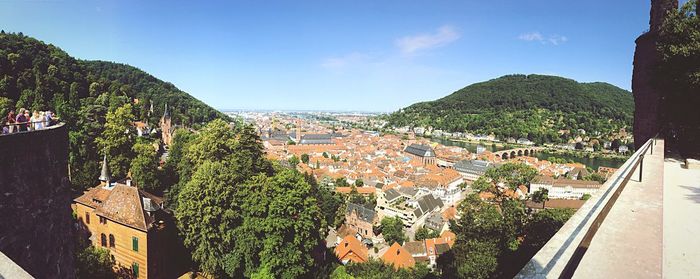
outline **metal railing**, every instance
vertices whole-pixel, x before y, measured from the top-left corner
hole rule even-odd
[[[642,182],[643,166],[644,157],[647,151],[651,151],[650,155],[653,155],[653,149],[658,135],[650,139],[640,148],[641,153],[637,156],[633,156],[632,160],[634,161],[617,189],[613,193],[611,197],[596,217],[576,249],[574,253],[567,263],[559,278],[572,278],[577,268],[591,244],[592,240],[600,227],[603,223],[608,214],[616,202],[637,168],[639,168],[638,174],[639,172],[638,182]]]
[[[50,120],[32,121],[9,123],[7,123],[0,125],[0,136],[5,135],[28,132],[39,130],[43,130],[56,125],[60,122],[58,118],[53,118]],[[40,123],[42,125],[36,125]]]
[[[603,188],[583,205],[569,220],[526,265],[515,278],[571,278],[574,274],[599,229],[628,183],[637,172],[639,173],[638,182],[642,181],[644,157],[647,153],[653,154],[658,134],[638,149],[623,165],[620,169],[611,176],[609,181],[605,183]]]

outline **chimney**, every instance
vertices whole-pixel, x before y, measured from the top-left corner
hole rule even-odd
[[[132,186],[132,180],[130,179],[126,179],[126,185],[128,186]]]

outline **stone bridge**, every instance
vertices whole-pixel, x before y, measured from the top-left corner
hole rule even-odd
[[[493,152],[494,155],[499,157],[504,160],[513,158],[521,156],[531,156],[540,151],[544,149],[545,148],[539,147],[527,147],[523,148],[518,148],[499,151]]]

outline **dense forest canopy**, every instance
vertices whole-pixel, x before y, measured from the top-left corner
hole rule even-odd
[[[118,108],[131,104],[123,108],[119,115],[133,117],[127,121],[139,120],[155,125],[164,112],[166,103],[174,124],[192,126],[218,118],[228,119],[228,117],[168,83],[162,81],[132,66],[102,61],[87,61],[75,59],[57,47],[19,33],[5,33],[3,30],[0,34],[0,112],[4,118],[10,110],[25,108],[31,110],[52,110],[68,125],[70,133],[70,154],[71,176],[74,189],[80,190],[93,185],[99,173],[99,159],[105,148],[96,142],[102,137],[103,142],[109,142],[110,138],[104,138],[105,124],[110,113],[114,114]],[[128,162],[122,162],[120,167],[126,169]],[[132,146],[126,146],[124,152],[129,153]],[[111,161],[110,166],[118,163]]]
[[[561,130],[572,130],[567,136],[575,136],[578,129],[582,129],[590,133],[604,135],[616,132],[621,128],[631,126],[634,106],[632,93],[606,83],[580,83],[573,80],[555,76],[535,75],[509,75],[488,81],[470,85],[438,100],[413,104],[388,116],[389,123],[394,126],[417,126],[430,127],[450,132],[467,132],[493,134],[501,138],[516,138],[523,137],[538,142],[556,142],[565,141],[557,131]]]

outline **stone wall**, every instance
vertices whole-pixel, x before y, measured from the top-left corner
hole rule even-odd
[[[663,117],[661,110],[661,104],[663,92],[656,89],[652,84],[654,69],[660,59],[660,55],[656,49],[659,27],[660,29],[669,10],[678,9],[678,0],[652,0],[650,14],[650,27],[649,31],[641,35],[636,41],[636,47],[634,55],[633,69],[632,88],[635,101],[634,129],[634,140],[637,149],[647,141],[647,140],[662,131]]]
[[[71,212],[71,195],[69,182],[67,177],[68,149],[68,130],[62,123],[48,129],[0,136],[0,250],[35,278],[74,278],[74,243]]]

